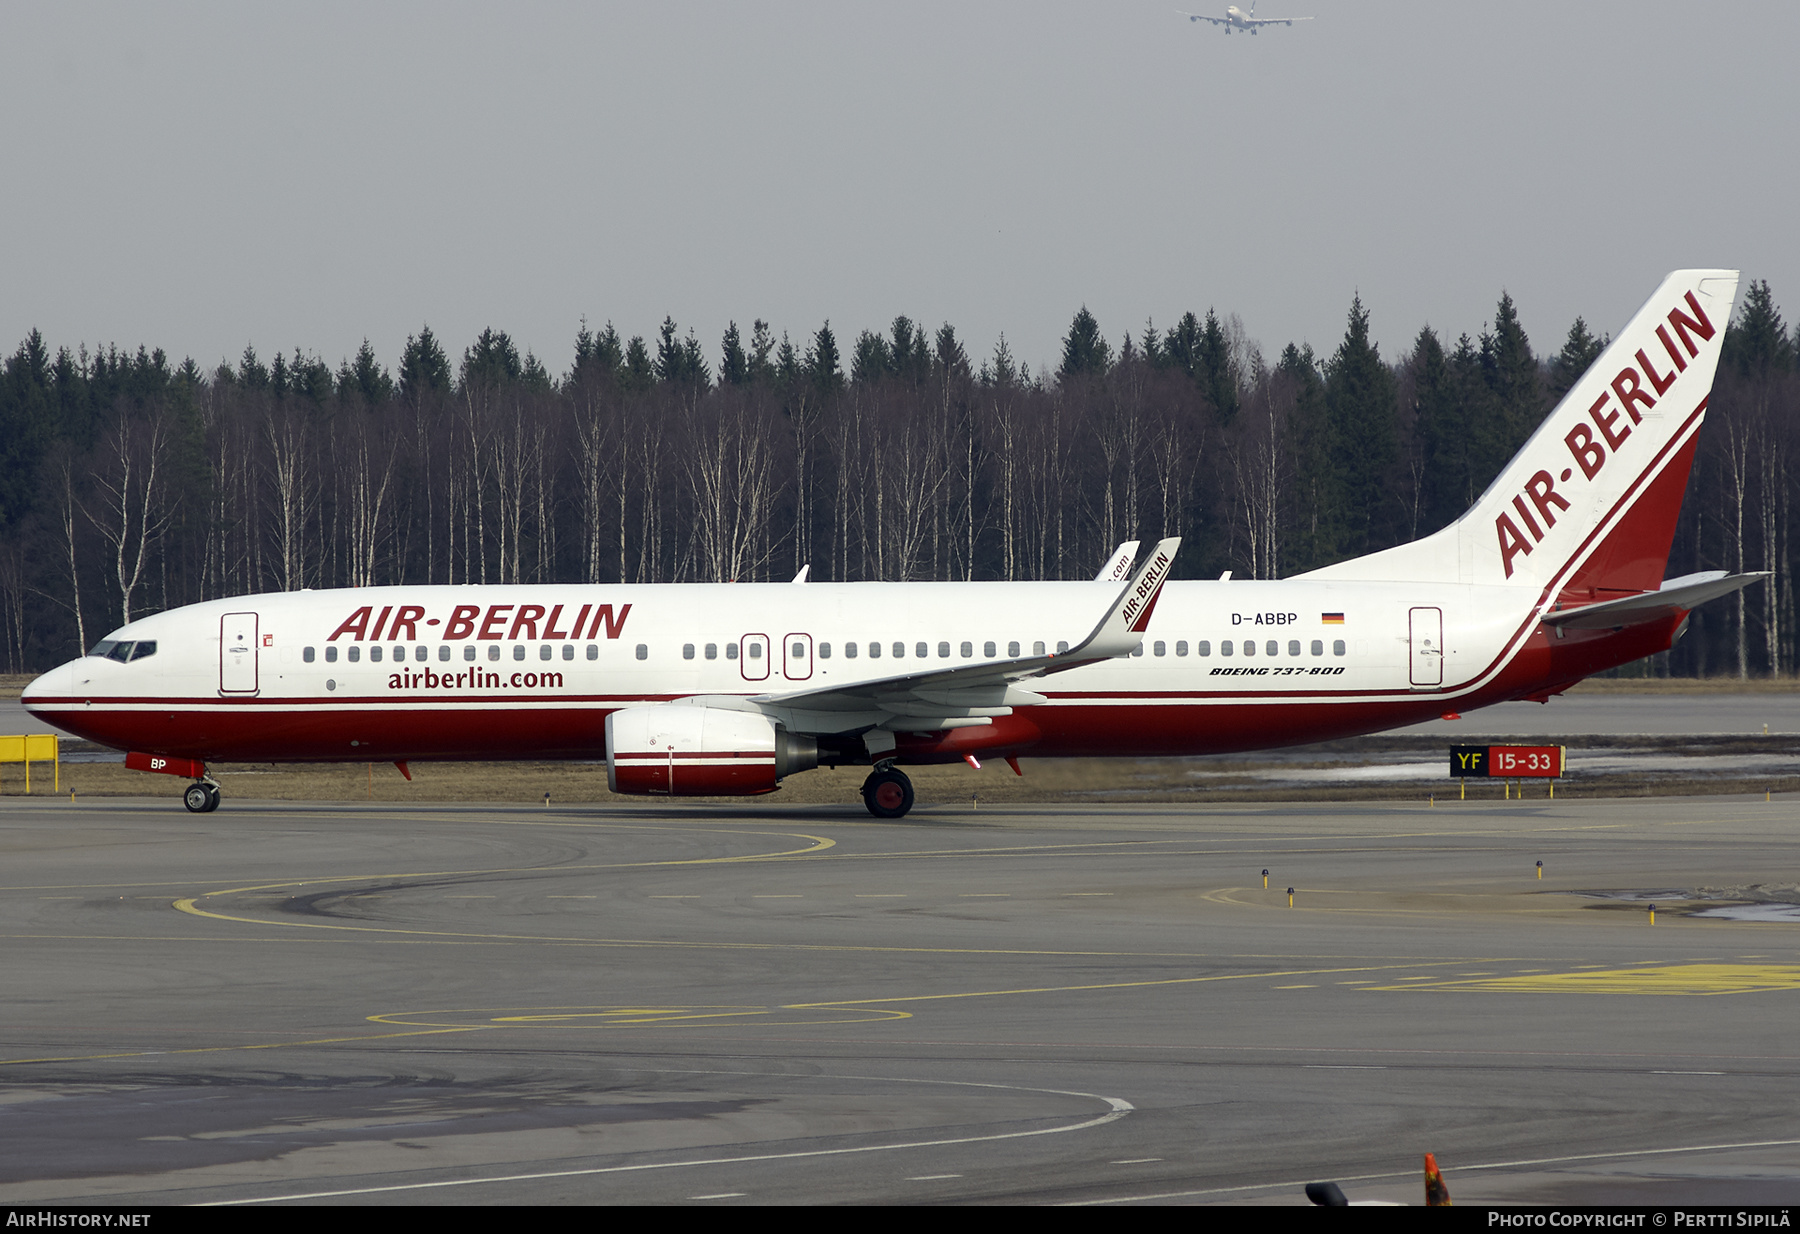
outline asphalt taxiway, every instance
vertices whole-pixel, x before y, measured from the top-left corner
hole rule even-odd
[[[216,815],[190,816],[174,800],[0,801],[0,930],[6,993],[0,1014],[0,1203],[211,1203],[792,1202],[1301,1203],[1304,1182],[1336,1179],[1354,1199],[1420,1200],[1419,1155],[1435,1151],[1456,1202],[1788,1203],[1800,1198],[1800,922],[1687,916],[1695,902],[1799,898],[1795,801],[1720,798],[1337,806],[921,809],[902,823],[874,823],[844,807],[325,807],[229,801]]]

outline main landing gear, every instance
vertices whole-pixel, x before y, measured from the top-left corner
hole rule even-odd
[[[196,813],[208,813],[217,809],[221,800],[221,794],[218,785],[208,780],[200,780],[193,783],[185,790],[183,800],[188,811]]]
[[[909,778],[902,772],[890,764],[879,764],[863,784],[862,793],[867,809],[874,817],[885,819],[897,819],[907,815],[916,800],[914,790]]]

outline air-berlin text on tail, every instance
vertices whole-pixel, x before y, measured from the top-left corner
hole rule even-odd
[[[1635,350],[1635,364],[1628,364],[1611,379],[1610,385],[1586,411],[1587,421],[1579,422],[1563,437],[1575,466],[1562,468],[1559,479],[1540,469],[1526,481],[1522,492],[1510,499],[1515,514],[1503,512],[1496,517],[1496,529],[1505,577],[1512,576],[1516,556],[1529,555],[1557,524],[1556,510],[1569,511],[1570,505],[1554,486],[1572,482],[1577,467],[1588,482],[1598,476],[1610,454],[1616,455],[1626,444],[1645,411],[1651,410],[1699,353],[1699,343],[1713,340],[1715,329],[1691,291],[1685,294],[1685,308],[1678,303],[1654,331],[1669,362],[1665,373],[1644,347]]]
[[[428,628],[444,625],[439,637],[447,641],[524,639],[545,641],[595,639],[603,627],[607,640],[620,638],[632,604],[621,604],[616,613],[612,604],[582,604],[564,627],[566,605],[508,604],[454,606],[448,619],[427,616],[425,606],[407,604],[383,606],[377,614],[372,606],[363,606],[351,613],[327,639],[327,643],[348,635],[352,641],[417,641],[420,624]]]

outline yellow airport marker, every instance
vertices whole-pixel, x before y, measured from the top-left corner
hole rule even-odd
[[[1265,868],[1261,871],[1262,875],[1263,889],[1267,890],[1269,883],[1269,870]]]
[[[1292,887],[1287,888],[1288,905],[1291,909],[1294,904],[1295,889]]]
[[[1536,873],[1537,879],[1541,881],[1543,872],[1543,863],[1541,859],[1536,862]]]
[[[1654,903],[1649,905],[1649,924],[1653,926],[1655,923],[1655,911],[1656,907]]]

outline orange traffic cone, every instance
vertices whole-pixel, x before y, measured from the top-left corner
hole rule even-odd
[[[1425,1200],[1426,1206],[1452,1206],[1452,1200],[1441,1176],[1434,1154],[1429,1152],[1424,1155]]]

